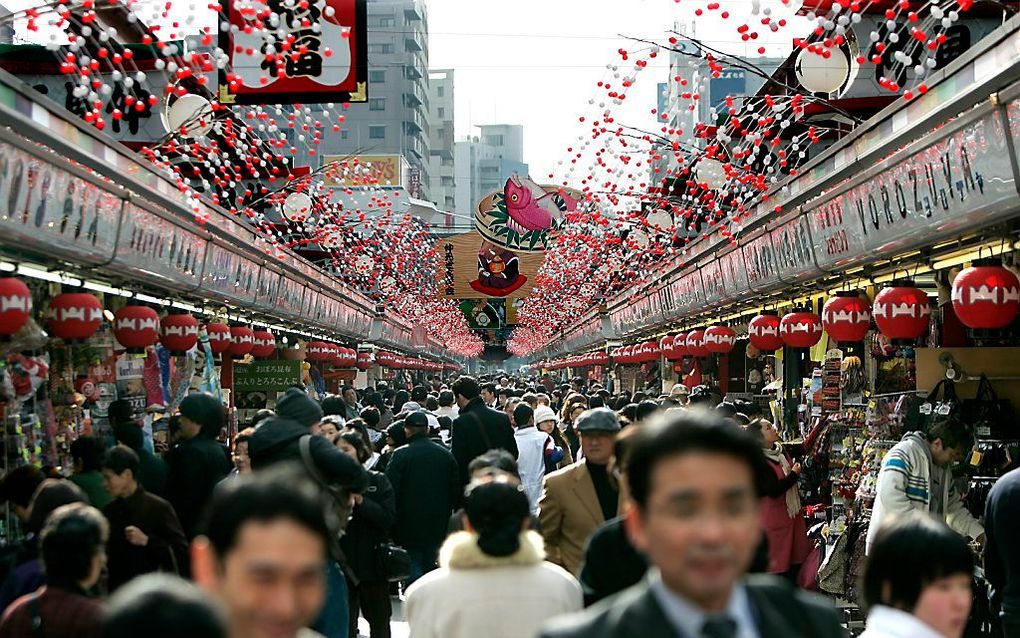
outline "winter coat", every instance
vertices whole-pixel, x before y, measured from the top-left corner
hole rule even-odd
[[[1016,542],[1017,531],[1020,527],[1020,468],[1003,475],[994,485],[988,495],[985,512],[986,542],[984,552],[985,576],[994,589],[993,600],[1000,604],[1003,618],[1011,622],[1020,622],[1020,549]]]
[[[187,540],[171,505],[162,498],[148,493],[139,485],[135,493],[128,497],[114,499],[102,510],[110,525],[110,535],[107,548],[110,593],[138,575],[159,571],[179,574],[189,559]],[[129,526],[138,527],[149,539],[145,546],[134,545],[127,540],[124,530]]]
[[[475,534],[460,532],[448,538],[440,553],[440,569],[429,573],[414,583],[407,591],[405,610],[411,635],[417,638],[536,638],[540,627],[548,618],[578,611],[582,606],[582,595],[578,583],[564,570],[543,560],[544,554],[541,537],[533,532],[521,533],[521,547],[515,553],[505,557],[490,557],[479,548]]]
[[[166,499],[173,507],[186,536],[191,539],[198,535],[200,519],[216,485],[230,472],[231,466],[223,446],[215,440],[200,435],[180,443],[172,449],[167,459],[168,471]]]
[[[941,499],[943,515],[947,524],[961,535],[975,539],[984,533],[983,527],[967,510],[953,484],[951,468],[937,466],[933,463],[928,442],[922,432],[910,432],[885,455],[877,481],[875,502],[867,537],[867,545],[869,549],[879,528],[887,517],[912,511],[931,512],[931,498]],[[941,494],[932,494],[932,473],[941,473]]]
[[[544,492],[540,501],[540,519],[549,561],[564,567],[571,574],[579,573],[583,557],[583,550],[588,540],[598,527],[606,521],[586,462],[582,460],[568,467],[546,476],[544,486]],[[621,493],[617,514],[622,513],[623,497]]]
[[[456,463],[451,452],[441,445],[431,440],[423,432],[412,436],[407,444],[394,451],[386,469],[386,476],[390,482],[395,496],[397,517],[393,530],[394,541],[405,547],[426,548],[437,548],[443,543],[450,514],[458,507],[462,491]]]
[[[145,489],[149,493],[157,496],[164,497],[166,491],[167,475],[167,467],[163,459],[144,448],[134,450],[139,458],[139,464],[138,481]]]
[[[618,517],[604,523],[591,537],[585,549],[584,563],[581,569],[579,580],[584,592],[585,606],[590,606],[604,599],[639,583],[648,571],[648,559],[635,548],[626,534],[623,517]]]
[[[458,465],[461,485],[467,485],[469,478],[468,465],[478,456],[491,449],[504,449],[511,453],[516,460],[518,456],[518,450],[509,418],[505,413],[487,407],[479,396],[470,401],[461,411],[452,428],[452,453]]]
[[[528,498],[532,514],[538,514],[538,503],[541,497],[544,479],[546,472],[546,448],[552,445],[552,440],[549,435],[533,426],[518,428],[515,433],[515,440],[519,451],[518,466],[522,486]]]
[[[393,489],[387,477],[382,473],[371,471],[368,474],[368,486],[363,495],[362,503],[354,507],[352,516],[340,541],[341,547],[347,560],[347,565],[359,581],[371,581],[386,580],[386,575],[381,572],[378,560],[378,545],[388,542],[396,514],[396,507]]]
[[[304,465],[300,450],[300,439],[305,436],[310,436],[308,429],[293,421],[279,418],[273,418],[264,422],[249,439],[249,455],[253,469],[257,470],[278,463],[292,462]],[[352,457],[342,452],[323,436],[311,436],[309,443],[310,455],[318,471],[330,486],[340,487],[356,493],[362,493],[367,485],[367,474],[363,467]]]
[[[786,494],[789,489],[798,490],[799,473],[793,472],[785,474],[781,465],[769,459],[768,464],[772,473],[762,487],[761,511],[760,518],[768,539],[769,555],[768,573],[779,574],[785,573],[795,566],[803,564],[811,549],[803,516],[799,512],[791,517],[787,507]]]
[[[870,610],[866,623],[866,629],[860,638],[943,638],[942,634],[936,631],[908,612],[886,606],[878,605]]]
[[[103,604],[101,600],[87,596],[85,592],[75,588],[64,588],[49,586],[41,589],[37,592],[21,597],[8,608],[0,621],[0,638],[32,638],[35,634],[32,601],[37,600],[38,616],[42,623],[41,635],[47,638],[65,637],[84,638],[101,638],[103,634]]]

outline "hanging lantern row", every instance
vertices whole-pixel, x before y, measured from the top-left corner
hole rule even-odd
[[[445,368],[444,363],[429,361],[422,359],[410,357],[388,352],[379,352],[376,358],[377,362],[382,366],[392,369],[403,369],[442,372]]]
[[[606,352],[598,351],[593,352],[561,358],[540,363],[539,367],[551,370],[556,370],[581,367],[600,366],[608,365],[611,357]]]
[[[354,368],[358,366],[358,353],[356,350],[328,342],[316,341],[307,343],[306,354],[306,360],[313,362],[317,362],[331,365],[342,368]]]

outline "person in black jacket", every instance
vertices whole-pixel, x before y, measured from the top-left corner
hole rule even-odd
[[[461,485],[466,487],[469,477],[468,466],[474,458],[491,449],[504,449],[511,453],[515,459],[519,456],[513,429],[506,414],[488,407],[484,403],[480,395],[480,388],[476,380],[468,376],[463,376],[453,383],[452,387],[459,409],[459,417],[453,422],[451,450],[458,465]]]
[[[124,399],[112,401],[108,409],[108,416],[115,439],[120,444],[127,446],[137,454],[139,459],[139,469],[136,478],[147,492],[161,497],[165,494],[167,478],[167,467],[163,459],[144,448],[144,435],[139,423],[135,420],[130,402]]]
[[[644,581],[580,614],[554,620],[541,634],[542,638],[621,638],[633,636],[638,627],[643,638],[758,636],[762,638],[839,638],[844,635],[836,610],[828,600],[797,590],[783,579],[771,576],[746,577],[760,539],[759,514],[760,482],[769,470],[760,447],[750,436],[719,415],[699,409],[666,416],[659,421],[643,425],[630,441],[627,482],[632,501],[625,524],[633,542],[655,568]]]
[[[369,470],[367,488],[363,495],[356,496],[352,516],[340,543],[347,560],[347,565],[357,581],[349,584],[350,626],[350,636],[358,636],[358,606],[370,626],[370,638],[390,638],[391,607],[387,574],[383,573],[379,560],[379,546],[388,542],[396,514],[395,498],[391,484],[384,474]],[[371,458],[372,454],[358,430],[346,429],[337,434],[334,442],[340,450],[363,464]]]
[[[191,394],[184,398],[180,406],[180,442],[170,452],[167,459],[168,471],[166,498],[174,508],[187,538],[192,539],[197,535],[199,521],[216,485],[232,470],[227,451],[216,439],[226,422],[226,414],[223,404],[211,394]]]
[[[993,589],[993,599],[999,608],[1005,638],[1020,638],[1020,544],[1017,537],[1017,531],[1020,527],[1020,469],[1015,469],[1000,477],[991,490],[987,499],[985,518],[986,542],[984,550],[985,574]]]
[[[445,538],[448,521],[451,514],[459,505],[462,491],[457,464],[451,452],[428,437],[428,419],[423,412],[413,412],[403,420],[408,443],[394,452],[386,470],[386,475],[392,485],[397,505],[397,519],[394,528],[394,540],[407,550],[411,561],[410,584],[435,567],[439,548]]]

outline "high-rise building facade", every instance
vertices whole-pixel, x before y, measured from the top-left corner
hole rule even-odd
[[[479,135],[455,144],[455,164],[457,171],[455,202],[458,213],[473,214],[475,206],[482,198],[492,192],[501,190],[511,175],[528,176],[529,167],[524,161],[524,128],[520,125],[495,124],[479,126]]]
[[[430,154],[428,44],[428,24],[424,0],[368,0],[368,103],[351,104],[344,112],[346,119],[340,132],[326,136],[321,145],[321,156],[328,157],[358,155],[401,155],[410,166],[409,183],[403,185],[413,197],[428,200],[431,181],[429,168]]]
[[[455,189],[456,172],[455,166],[454,70],[431,70],[429,75],[430,172],[429,194],[441,211],[456,212]]]

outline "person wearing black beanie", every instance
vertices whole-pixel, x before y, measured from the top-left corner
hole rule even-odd
[[[291,388],[276,403],[276,414],[281,418],[293,421],[304,427],[313,429],[312,434],[318,434],[314,430],[322,420],[324,412],[319,403],[299,389]]]

